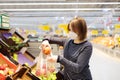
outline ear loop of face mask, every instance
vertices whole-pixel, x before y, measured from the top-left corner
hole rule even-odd
[[[77,35],[75,32],[71,31],[69,31],[68,37],[72,39],[74,39],[78,36]]]

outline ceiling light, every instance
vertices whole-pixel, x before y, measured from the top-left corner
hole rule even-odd
[[[103,2],[89,3],[81,3],[77,2],[79,3],[0,3],[0,5],[95,5],[99,4],[104,5],[109,5],[118,4],[116,5],[120,4],[120,2],[107,2],[103,3]]]
[[[97,11],[102,10],[112,10],[112,8],[52,8],[54,9],[48,8],[43,8],[45,9],[41,8],[43,9],[0,9],[3,11],[74,11],[79,10],[77,11],[84,10],[94,10],[92,11],[96,10],[94,11],[99,10]]]
[[[67,1],[65,0],[0,0],[3,1],[7,1],[5,2],[10,1],[20,1],[18,2],[23,1],[46,1],[44,2],[51,1]]]

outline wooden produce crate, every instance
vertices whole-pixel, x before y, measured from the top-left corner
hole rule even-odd
[[[13,63],[6,57],[0,53],[0,65],[7,64],[7,69],[9,66],[9,69],[13,69],[14,71],[15,72],[17,68],[17,66]],[[6,76],[8,76],[1,73],[0,74],[0,80],[6,80]],[[1,69],[0,71],[2,71]]]
[[[23,64],[27,63],[29,67],[30,66],[31,66],[35,64],[34,59],[34,58],[29,52],[25,51],[26,52],[22,53],[19,52],[17,56],[18,56],[17,62],[22,65]]]
[[[40,79],[36,77],[36,76],[31,73],[31,69],[27,66],[26,65],[22,65],[22,66],[19,71],[18,71],[14,74],[11,76],[9,76],[5,79],[8,80],[19,80],[17,79],[22,80],[40,80]]]

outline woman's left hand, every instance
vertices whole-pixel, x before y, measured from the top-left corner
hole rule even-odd
[[[59,55],[52,55],[47,57],[47,61],[52,62],[57,62],[58,56]]]

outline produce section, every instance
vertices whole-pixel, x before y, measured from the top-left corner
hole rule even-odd
[[[93,38],[92,42],[98,44],[105,46],[109,48],[113,48],[115,45],[114,38],[110,37],[98,37],[94,39]]]
[[[23,69],[22,68],[21,66],[20,69],[18,69],[18,72],[14,71],[18,68],[18,64],[19,65],[23,66],[22,65],[24,64],[30,67],[33,65],[34,65],[34,58],[31,54],[26,51],[27,48],[25,48],[29,46],[23,37],[16,32],[10,33],[10,30],[5,31],[7,30],[5,29],[0,29],[1,33],[0,34],[0,44],[1,46],[0,51],[2,54],[0,55],[4,56],[3,55],[7,57],[8,59],[9,60],[5,63],[2,63],[5,61],[1,60],[1,61],[2,61],[0,65],[0,72],[1,76],[0,76],[2,80],[6,80],[6,77],[8,78],[7,79],[8,80],[15,80],[13,79],[8,79],[11,77],[8,77],[7,76],[11,75],[17,75],[21,74],[20,72],[22,71],[19,71]],[[30,71],[25,71],[26,78],[27,76],[29,77],[25,79],[24,75],[21,75],[22,78],[20,79],[24,80],[28,80],[32,79],[31,80],[35,78],[37,78],[37,77],[33,75]],[[14,69],[10,69],[13,68],[14,68],[14,66],[13,67],[10,67],[12,66],[8,64],[11,62],[13,62],[13,64],[15,65],[15,70]],[[2,57],[0,58],[1,59],[2,59]]]
[[[9,31],[11,30],[6,31],[6,28],[5,31],[2,29],[1,28],[2,33],[1,31],[1,52],[6,52],[6,54],[3,54],[8,57],[9,60],[10,58],[10,62],[14,62],[14,63],[16,66],[17,68],[20,64],[22,66],[22,64],[24,64],[28,66],[33,70],[29,72],[30,71],[26,70],[25,73],[24,77],[21,77],[20,74],[23,69],[24,71],[24,67],[22,67],[17,71],[17,72],[10,68],[6,68],[5,69],[3,65],[7,65],[8,64],[1,64],[0,67],[0,72],[2,75],[6,75],[6,77],[1,76],[1,78],[3,77],[4,79],[2,80],[5,80],[5,78],[8,80],[16,79],[20,78],[18,79],[28,80],[32,80],[32,78],[28,75],[33,75],[34,76],[33,78],[34,80],[34,77],[39,78],[38,80],[40,79],[45,80],[45,79],[54,80],[56,79],[56,75],[55,71],[54,73],[55,69],[54,65],[49,64],[49,67],[48,65],[47,67],[48,64],[44,64],[41,71],[38,69],[36,69],[37,66],[35,66],[35,68],[33,68],[32,67],[33,66],[35,65],[34,58],[35,60],[35,56],[34,56],[27,51],[27,48],[24,48],[29,46],[30,45],[24,42],[24,38],[20,37],[22,35],[20,35],[16,32],[11,32],[13,33],[12,35]],[[42,53],[43,51],[44,55],[50,55],[51,53],[51,48],[49,46],[45,46],[47,47],[44,47]],[[15,75],[19,75],[19,77],[16,77],[15,79]],[[6,74],[2,73],[5,71],[6,71]],[[8,76],[11,75],[13,76]],[[7,69],[7,71],[5,70]],[[49,74],[48,72],[49,70]],[[26,75],[26,79],[25,77]],[[27,77],[28,76],[28,79]]]
[[[58,63],[54,63],[47,61],[49,57],[55,55],[59,55],[63,56],[64,51],[64,47],[63,45],[53,44],[45,41],[44,38],[48,37],[49,38],[54,37],[63,38],[67,38],[71,36],[68,32],[68,24],[72,18],[79,16],[85,19],[85,20],[87,24],[88,31],[87,32],[87,40],[88,40],[92,43],[93,47],[93,52],[91,58],[90,69],[93,75],[93,80],[120,80],[119,74],[120,58],[120,1],[118,0],[83,0],[29,0],[0,0],[0,55],[0,79],[3,80],[57,80],[58,76],[56,75],[58,71],[62,69],[63,67],[59,61],[58,59]],[[74,36],[70,37],[73,38]]]
[[[116,57],[116,58],[120,59],[120,38],[119,34],[116,34],[115,36],[111,37],[107,37],[101,36],[103,37],[97,37],[91,40],[91,41],[95,47],[103,51],[107,54],[112,57]],[[116,36],[116,35],[117,35],[118,36]]]
[[[40,68],[41,66],[41,70],[39,67],[38,69],[38,63],[36,64],[35,60],[37,56],[35,56],[29,52],[27,51],[27,47],[29,47],[29,44],[26,44],[28,43],[23,41],[25,41],[24,39],[19,33],[15,32],[10,33],[10,31],[5,29],[1,29],[1,45],[0,47],[1,51],[6,52],[8,56],[6,57],[10,57],[10,61],[12,61],[17,67],[19,63],[21,66],[18,72],[8,67],[8,68],[4,68],[4,65],[7,65],[5,64],[1,64],[0,67],[1,78],[6,78],[8,80],[16,79],[31,80],[35,78],[39,80],[56,80],[56,72],[58,68],[57,68],[55,64],[47,63],[45,59],[45,56],[50,56],[53,51],[53,50],[57,50],[54,52],[59,54],[59,49],[63,49],[63,47],[57,45],[51,44],[47,45],[47,46],[43,44],[42,46],[40,41],[36,43],[39,43],[39,46],[37,46],[41,53],[42,52],[44,56],[44,58],[39,58],[38,62],[42,61],[39,59],[43,59],[44,63],[43,61],[44,64],[39,65]],[[93,43],[93,46],[105,52],[106,54],[119,59],[120,57],[119,48],[119,33],[117,37],[113,36],[108,36],[102,35],[104,36],[99,36],[95,34],[95,36],[92,36],[91,42]],[[24,64],[28,66],[29,67],[25,67],[21,65]],[[92,31],[92,33],[96,33],[96,31]],[[5,71],[6,71],[6,74],[2,73]],[[20,75],[20,73],[24,74],[25,75]],[[5,75],[7,75],[6,77],[2,77]],[[4,54],[5,56],[7,55],[5,54]],[[17,77],[14,76],[18,75],[17,76]],[[57,36],[60,37],[62,36]],[[24,71],[23,73],[21,72]],[[13,76],[8,76],[11,75]],[[27,42],[29,43],[31,42]],[[7,69],[7,71],[5,70]]]

